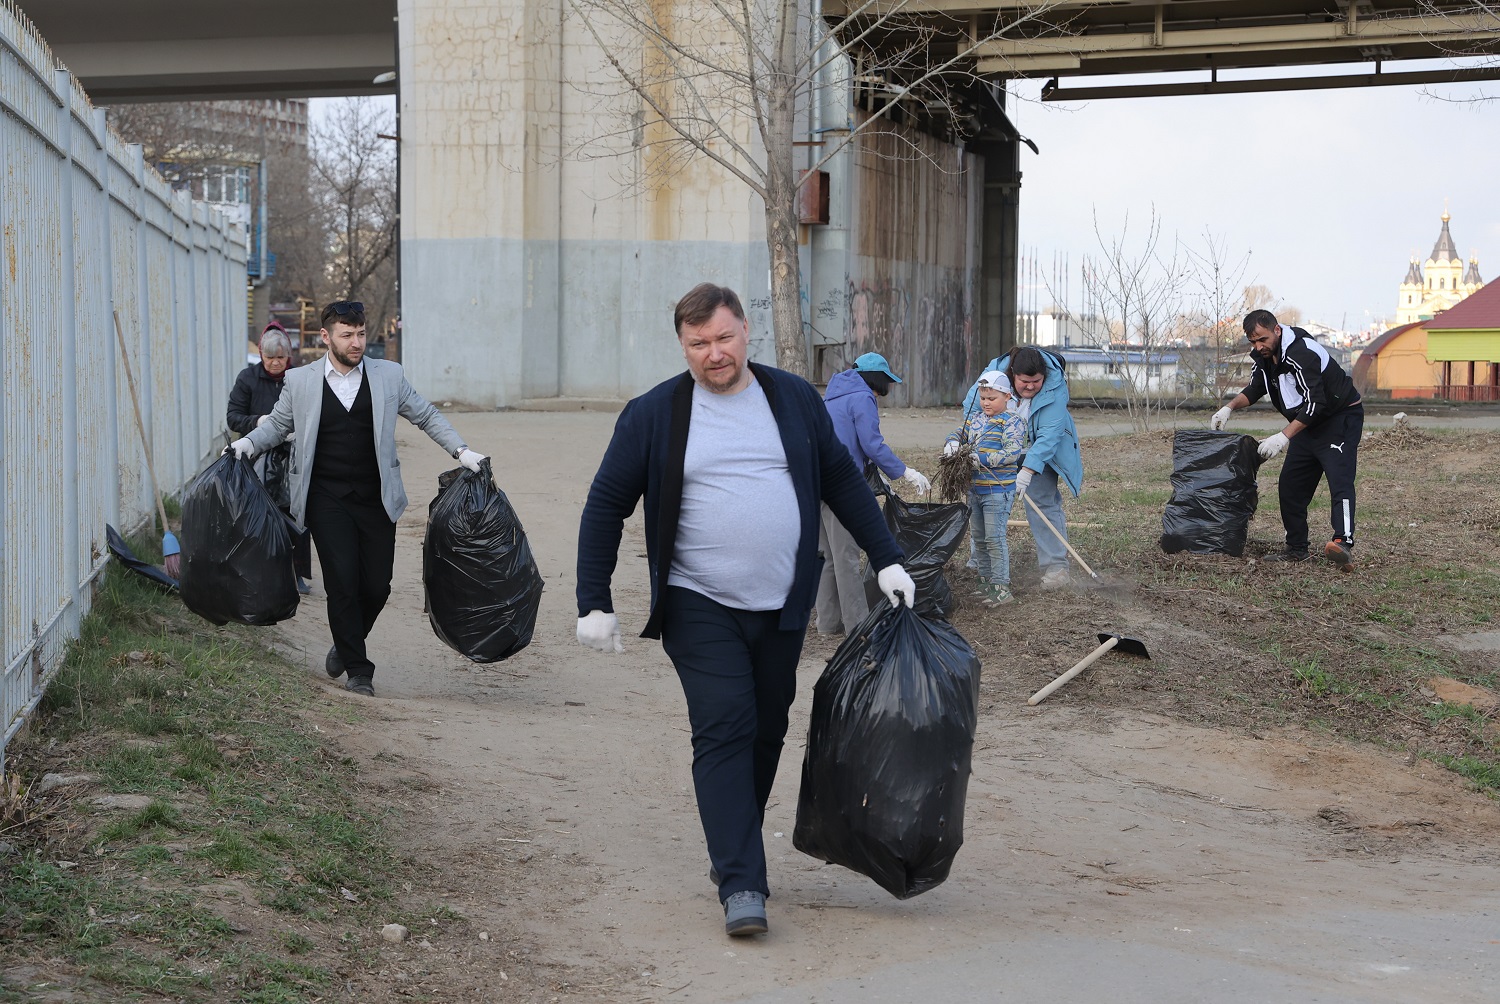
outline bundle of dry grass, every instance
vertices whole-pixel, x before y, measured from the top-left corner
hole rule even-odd
[[[944,502],[951,502],[965,499],[972,483],[973,469],[972,457],[975,451],[972,443],[966,441],[959,443],[959,449],[950,455],[941,456],[938,463],[938,472],[933,481],[935,491]]]
[[[1381,451],[1410,451],[1428,448],[1434,442],[1435,437],[1412,424],[1402,412],[1393,418],[1391,429],[1375,432],[1367,436],[1361,445],[1361,449]]]

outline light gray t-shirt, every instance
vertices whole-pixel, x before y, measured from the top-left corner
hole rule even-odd
[[[668,584],[691,589],[731,608],[756,612],[782,609],[793,582],[800,531],[800,513],[778,428],[762,386],[753,377],[748,387],[733,395],[716,394],[695,385],[685,460],[681,512]]]

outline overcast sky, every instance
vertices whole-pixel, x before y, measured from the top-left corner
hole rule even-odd
[[[1397,291],[1412,253],[1421,261],[1432,251],[1447,197],[1451,231],[1461,255],[1477,252],[1483,279],[1494,279],[1500,266],[1500,102],[1455,104],[1439,101],[1410,86],[1233,95],[1113,99],[1063,106],[1038,104],[1035,84],[1011,106],[1017,127],[1039,145],[1040,157],[1022,149],[1021,244],[1049,265],[1055,252],[1070,254],[1075,274],[1083,255],[1099,250],[1093,230],[1095,211],[1106,235],[1119,230],[1128,209],[1133,234],[1155,207],[1165,234],[1200,243],[1204,227],[1225,238],[1232,252],[1249,253],[1249,277],[1303,311],[1305,318],[1353,330],[1395,312]],[[1476,84],[1434,92],[1462,98],[1476,93]],[[1500,86],[1489,84],[1483,92],[1500,97]]]

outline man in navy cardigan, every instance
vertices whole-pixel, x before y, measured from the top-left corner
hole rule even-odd
[[[589,492],[581,520],[577,562],[578,640],[603,652],[624,651],[609,589],[625,521],[643,496],[652,608],[641,637],[660,638],[684,688],[693,736],[695,793],[729,935],[742,936],[766,932],[765,900],[769,893],[761,828],[788,723],[796,670],[823,563],[818,548],[820,503],[826,503],[879,570],[877,581],[893,605],[914,603],[914,586],[871,492],[836,434],[820,396],[807,381],[783,371],[748,362],[748,323],[737,295],[727,288],[704,282],[677,303],[674,322],[689,369],[626,404]]]

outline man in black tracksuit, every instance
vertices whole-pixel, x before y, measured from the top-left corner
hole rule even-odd
[[[1281,514],[1286,534],[1285,550],[1266,558],[1275,561],[1303,561],[1309,557],[1308,506],[1321,480],[1326,474],[1331,498],[1332,539],[1324,546],[1324,555],[1346,572],[1351,571],[1355,526],[1355,483],[1358,447],[1362,433],[1364,416],[1361,398],[1351,379],[1305,329],[1283,325],[1267,310],[1254,310],[1244,318],[1243,328],[1251,345],[1255,369],[1249,385],[1211,419],[1211,428],[1222,429],[1229,415],[1269,394],[1272,404],[1289,421],[1285,429],[1259,442],[1259,456],[1267,460],[1287,450],[1278,485]]]

